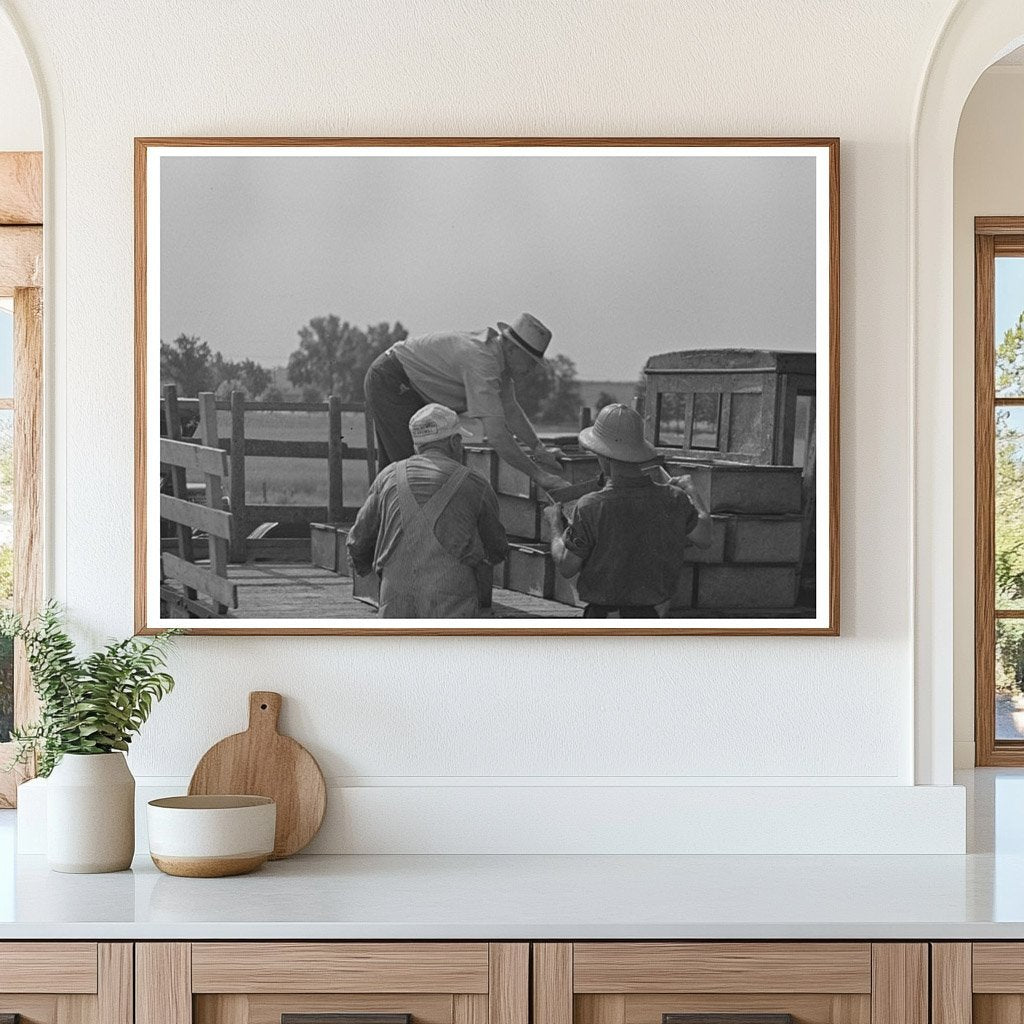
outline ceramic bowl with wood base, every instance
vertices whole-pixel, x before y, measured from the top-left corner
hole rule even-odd
[[[247,873],[258,868],[270,857],[274,848],[276,821],[276,803],[268,797],[247,795],[198,795],[162,798],[150,801],[147,810],[150,850],[153,863],[166,874],[188,877],[223,877]]]

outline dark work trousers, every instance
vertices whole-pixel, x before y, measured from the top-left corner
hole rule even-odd
[[[411,457],[415,452],[409,428],[409,420],[414,413],[428,403],[412,386],[397,356],[389,349],[374,360],[367,372],[364,383],[365,398],[373,420],[379,449],[379,467]]]
[[[658,611],[652,606],[620,606],[589,604],[584,608],[583,618],[608,618],[611,613],[618,612],[620,618],[659,618]]]

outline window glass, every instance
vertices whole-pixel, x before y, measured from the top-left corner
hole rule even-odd
[[[1002,619],[996,621],[996,740],[1024,740],[1024,622],[1017,620]]]
[[[9,398],[13,396],[13,315],[11,311],[0,306],[0,398]]]
[[[995,641],[995,731],[997,740],[1024,741],[1024,620],[1012,616],[1024,609],[1024,403],[1024,258],[1013,256],[995,259],[994,304],[994,506],[978,513],[993,516]]]
[[[659,393],[657,403],[658,414],[657,421],[657,433],[656,444],[668,447],[686,447],[685,428],[685,414],[686,396],[678,393]]]
[[[1024,258],[1011,256],[995,258],[995,389],[997,397],[1024,397]]]
[[[747,393],[732,393],[729,420],[729,435],[728,450],[734,453],[756,455],[762,450],[762,421],[761,414],[762,396],[760,392]]]
[[[721,395],[714,393],[698,393],[693,396],[693,427],[690,446],[695,449],[714,450],[719,449],[719,432],[721,401]]]
[[[997,407],[995,418],[995,609],[1024,609],[1024,407]]]

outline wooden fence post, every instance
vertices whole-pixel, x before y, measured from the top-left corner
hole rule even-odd
[[[177,442],[181,440],[181,422],[177,404],[177,386],[169,383],[163,388],[166,437]],[[194,562],[194,549],[191,529],[187,525],[177,524],[175,528],[178,540],[179,556],[186,561]],[[173,496],[183,501],[188,501],[186,472],[184,468],[173,466],[170,469],[170,479]],[[197,593],[194,588],[184,587],[185,597],[193,601],[197,598]]]
[[[198,395],[200,415],[200,433],[203,445],[212,448],[220,448],[217,410],[214,393],[204,392]],[[223,538],[209,534],[208,539],[208,550],[210,567],[219,576],[227,578],[228,542]],[[223,509],[223,499],[221,477],[205,473],[206,494],[207,504],[212,509]],[[215,606],[218,615],[225,615],[228,609],[225,605],[218,603]]]
[[[328,399],[328,519],[330,523],[340,522],[343,517],[343,451],[342,428],[342,403],[340,397],[332,394]]]
[[[233,519],[233,527],[230,545],[230,558],[232,562],[244,562],[246,558],[246,539],[248,532],[248,518],[246,512],[245,445],[245,394],[240,391],[231,391],[231,440],[229,457],[230,461],[230,500]]]
[[[368,476],[368,486],[372,484],[377,474],[377,460],[375,428],[371,411],[368,402],[364,408],[364,419],[366,440],[365,445]]]

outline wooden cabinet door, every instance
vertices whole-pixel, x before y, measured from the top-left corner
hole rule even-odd
[[[132,1024],[132,947],[129,943],[61,942],[0,942],[0,1018],[23,1024]]]
[[[928,952],[926,944],[739,942],[607,942],[599,943],[539,943],[534,946],[533,1024],[928,1024]]]
[[[206,943],[139,943],[136,949],[136,1024],[406,1024],[529,1024],[529,946],[524,943],[417,942],[390,943],[214,942]]]
[[[976,942],[972,943],[936,943],[932,945],[932,995],[934,1024],[1018,1024],[1024,1020],[1024,942]]]

